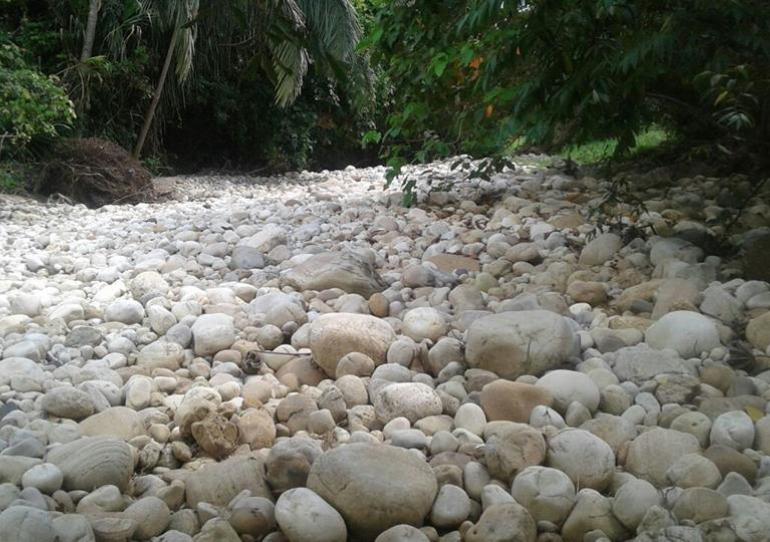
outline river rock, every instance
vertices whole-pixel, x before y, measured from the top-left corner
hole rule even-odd
[[[12,506],[0,513],[0,539],[4,542],[56,542],[57,538],[49,512],[28,506]]]
[[[331,313],[322,315],[311,324],[310,331],[310,346],[314,359],[329,376],[334,376],[340,359],[353,352],[359,352],[369,357],[378,365],[385,362],[388,348],[396,338],[395,332],[387,322],[368,315],[356,314]]]
[[[582,250],[580,255],[579,262],[582,265],[592,266],[604,264],[607,260],[611,259],[623,245],[621,238],[617,234],[608,233],[599,235],[588,243]]]
[[[535,542],[537,535],[537,529],[535,521],[525,508],[516,503],[494,504],[483,511],[477,523],[466,532],[463,541],[468,542],[504,542],[512,540],[519,542]]]
[[[84,437],[68,443],[59,445],[50,449],[47,455],[47,461],[58,467],[64,475],[63,487],[68,490],[80,490],[89,491],[105,485],[115,485],[122,491],[126,489],[134,468],[134,461],[131,447],[123,441],[107,437]]]
[[[483,317],[475,321],[467,331],[466,357],[470,366],[491,371],[506,379],[514,379],[523,374],[539,375],[550,369],[555,369],[577,353],[579,344],[576,333],[565,317],[545,310],[507,312]]]
[[[707,317],[693,311],[675,311],[667,314],[647,329],[645,337],[648,345],[655,349],[671,349],[677,351],[682,358],[697,357],[703,352],[709,352],[721,344],[718,330],[715,324]]]
[[[547,390],[553,398],[553,407],[563,415],[571,403],[577,402],[583,405],[591,412],[595,412],[599,406],[600,398],[599,388],[589,376],[580,372],[565,370],[555,370],[547,373],[538,380],[536,386]]]
[[[407,312],[403,319],[403,333],[418,342],[427,339],[435,342],[446,333],[447,328],[444,316],[438,310],[428,307],[418,307]]]
[[[548,390],[529,384],[499,379],[486,384],[482,389],[480,403],[489,421],[504,420],[525,423],[529,422],[532,410],[538,405],[551,406],[553,402],[553,398]]]
[[[202,356],[211,355],[228,348],[235,342],[235,333],[232,316],[224,314],[204,314],[197,318],[191,328],[193,339],[195,353]]]
[[[571,479],[563,472],[553,468],[538,466],[531,466],[521,471],[514,479],[511,489],[511,493],[516,502],[524,506],[536,521],[547,521],[557,525],[561,525],[574,505],[576,496],[575,487]]]
[[[735,449],[741,451],[752,446],[755,438],[755,430],[754,423],[747,413],[741,411],[731,411],[720,415],[713,421],[710,433],[710,443],[714,444],[727,446]]]
[[[105,311],[105,321],[110,322],[118,322],[129,325],[141,323],[145,313],[144,307],[137,301],[133,299],[120,299],[110,304]]]
[[[751,344],[756,348],[762,351],[766,351],[770,346],[770,312],[766,312],[763,314],[750,320],[746,328],[746,337]]]
[[[697,438],[692,435],[669,429],[655,428],[636,437],[629,445],[625,465],[627,470],[636,476],[646,480],[659,488],[668,485],[667,471],[681,456],[691,453],[698,453],[700,449]]]
[[[443,409],[441,398],[430,386],[420,383],[403,382],[388,384],[375,394],[373,402],[377,417],[381,422],[386,423],[396,418],[403,417],[413,423],[420,419],[441,414]]]
[[[94,436],[115,437],[126,441],[138,436],[145,435],[146,433],[143,422],[136,410],[121,406],[107,408],[101,412],[92,415],[81,421],[79,425],[82,436]]]
[[[505,482],[509,483],[518,472],[527,467],[541,464],[545,458],[546,452],[546,443],[541,432],[525,424],[507,422],[495,429],[494,433],[487,438],[484,448],[484,455],[487,467],[492,476]]]
[[[218,506],[225,506],[237,495],[246,489],[254,496],[272,499],[272,495],[263,477],[263,460],[251,454],[233,456],[219,463],[210,463],[193,472],[179,472],[177,476],[185,482],[186,491],[185,495],[187,505],[192,508],[196,507],[198,503],[203,502]]]
[[[615,456],[610,446],[603,440],[589,432],[581,429],[565,429],[548,439],[547,463],[549,467],[559,469],[569,476],[577,487],[586,487],[600,491],[606,488],[610,482],[615,469]]]
[[[94,407],[93,402],[89,394],[78,389],[67,386],[54,388],[46,393],[43,397],[41,405],[48,414],[59,417],[79,420],[90,416],[94,411]]]
[[[295,488],[282,493],[275,505],[275,514],[276,520],[284,535],[288,538],[289,542],[345,542],[347,538],[347,531],[345,522],[340,514],[317,494],[309,489],[305,488]]]
[[[315,461],[308,476],[307,487],[315,492],[342,514],[351,533],[365,540],[373,540],[382,532],[395,525],[404,524],[420,526],[430,510],[437,492],[437,483],[434,473],[426,463],[408,451],[384,445],[348,444],[325,453]]]
[[[282,282],[292,287],[298,291],[338,288],[346,292],[359,294],[365,297],[370,297],[373,293],[382,291],[386,286],[377,272],[373,264],[365,258],[351,252],[326,252],[313,255],[299,265],[292,268],[282,277]]]

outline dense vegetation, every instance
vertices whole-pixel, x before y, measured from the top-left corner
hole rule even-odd
[[[381,137],[394,166],[412,157],[425,158],[462,152],[487,155],[497,153],[513,140],[551,150],[571,144],[611,137],[616,139],[615,153],[621,154],[633,146],[636,135],[655,122],[688,142],[715,142],[723,152],[750,151],[767,154],[767,138],[770,133],[770,4],[759,0],[730,0],[722,2],[703,0],[638,1],[618,0],[535,0],[531,1],[481,0],[394,2],[378,13],[375,31],[367,38],[379,62],[386,64],[388,77],[398,85],[397,104]]]
[[[96,136],[115,142],[156,164],[167,163],[188,168],[226,165],[296,167],[312,165],[324,146],[340,145],[348,151],[359,151],[362,117],[370,107],[368,67],[355,49],[361,34],[359,16],[348,0],[70,0],[1,0],[0,5],[0,46],[2,66],[0,88],[3,98],[0,132],[15,144],[6,146],[0,158],[40,156],[41,148],[27,145],[52,134],[82,137]],[[39,115],[33,119],[31,108],[37,108]],[[60,101],[67,95],[72,104]]]
[[[169,165],[181,170],[209,167],[291,168],[336,166],[373,160],[378,154],[397,170],[405,163],[458,154],[500,157],[514,148],[536,147],[550,152],[597,140],[611,140],[612,156],[623,156],[650,127],[670,139],[743,164],[760,165],[770,150],[770,4],[761,0],[559,0],[141,0],[0,0],[0,160],[43,158],[55,137],[101,137],[132,150],[154,168]]]

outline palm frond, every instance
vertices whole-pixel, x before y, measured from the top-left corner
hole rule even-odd
[[[276,79],[275,90],[275,99],[278,106],[285,107],[294,102],[301,92],[303,81],[309,67],[309,57],[306,49],[291,41],[284,41],[271,48],[273,59],[273,67]]]
[[[362,32],[356,11],[350,0],[295,0],[304,15],[307,27],[313,38],[319,42],[325,54],[339,61],[347,63],[352,62],[356,53],[356,48],[361,38]]]
[[[131,42],[137,42],[141,41],[144,29],[150,26],[152,22],[152,0],[111,0],[104,3],[101,12],[101,19],[100,26],[108,30],[102,41],[104,47],[111,56],[124,60]]]

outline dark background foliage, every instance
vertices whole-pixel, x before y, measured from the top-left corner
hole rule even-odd
[[[463,153],[500,158],[517,149],[556,151],[570,145],[612,137],[615,157],[622,157],[649,126],[661,127],[677,143],[741,167],[766,168],[770,130],[770,2],[755,0],[309,0],[98,0],[0,0],[0,134],[4,135],[0,161],[41,159],[57,137],[100,137],[134,151],[143,124],[149,128],[146,145],[137,149],[147,164],[158,171],[186,172],[215,168],[273,171],[300,168],[329,168],[387,160],[395,175],[403,164]],[[90,54],[83,54],[87,44],[89,9],[99,7]],[[170,58],[168,76],[163,72],[164,59]]]

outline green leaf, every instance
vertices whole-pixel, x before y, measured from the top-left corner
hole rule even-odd
[[[441,52],[433,60],[433,68],[434,72],[437,77],[441,77],[445,71],[446,68],[449,62],[449,56],[445,53]]]
[[[375,144],[380,143],[382,138],[382,134],[378,131],[374,130],[370,130],[365,133],[362,138],[362,146],[367,146],[365,145],[373,143]]]
[[[730,94],[728,90],[723,90],[718,96],[715,100],[714,102],[714,106],[717,106],[726,99],[729,95]]]

